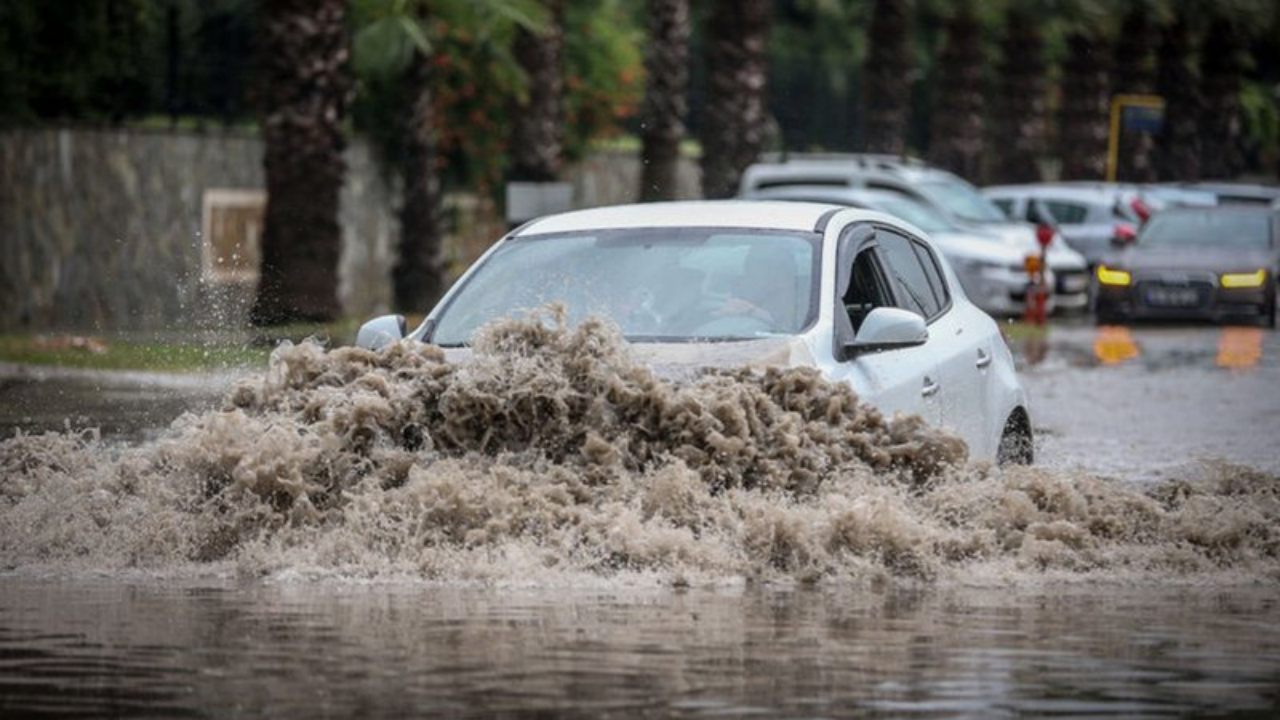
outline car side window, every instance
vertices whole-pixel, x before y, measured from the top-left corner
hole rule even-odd
[[[898,307],[915,312],[927,319],[931,319],[940,313],[944,303],[938,297],[922,262],[913,247],[914,242],[899,234],[881,229],[876,232],[886,260],[888,274],[894,287]]]
[[[1048,200],[1044,202],[1045,208],[1055,221],[1060,224],[1080,224],[1085,222],[1088,214],[1088,206],[1080,204],[1058,201]]]
[[[858,331],[865,317],[875,308],[894,305],[888,282],[878,260],[874,245],[863,248],[857,255],[853,264],[849,286],[841,300],[854,332]]]
[[[1004,198],[996,198],[991,201],[1007,216],[1011,216],[1014,211],[1014,204],[1012,199]]]
[[[937,258],[931,250],[921,243],[912,240],[911,244],[923,267],[941,309],[947,308],[951,302],[949,290],[941,271]]]

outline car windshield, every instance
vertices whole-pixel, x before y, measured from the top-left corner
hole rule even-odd
[[[1007,217],[1000,209],[970,186],[958,180],[921,182],[917,187],[923,195],[958,218],[975,222],[1007,222]]]
[[[913,224],[926,232],[945,232],[955,230],[955,225],[935,209],[904,197],[905,198],[888,198],[878,203],[879,209]]]
[[[1168,211],[1156,214],[1143,229],[1138,239],[1138,245],[1158,247],[1216,247],[1240,249],[1264,249],[1270,247],[1271,219],[1268,213],[1226,212],[1212,211]]]
[[[474,271],[438,315],[431,340],[442,346],[467,345],[478,328],[495,319],[513,316],[553,303],[563,305],[571,325],[595,314],[614,320],[629,340],[675,342],[699,340],[735,340],[792,335],[803,331],[817,316],[818,234],[715,229],[641,229],[524,237],[506,241]]]

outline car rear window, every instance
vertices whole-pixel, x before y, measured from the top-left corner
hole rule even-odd
[[[1271,212],[1244,212],[1225,210],[1176,210],[1157,213],[1144,228],[1138,239],[1139,245],[1154,246],[1195,247],[1218,247],[1242,249],[1265,249],[1271,246],[1272,222]]]

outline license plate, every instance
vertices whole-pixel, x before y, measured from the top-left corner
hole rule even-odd
[[[1152,288],[1147,291],[1147,300],[1151,305],[1178,307],[1194,306],[1199,304],[1199,294],[1195,289],[1185,288]]]

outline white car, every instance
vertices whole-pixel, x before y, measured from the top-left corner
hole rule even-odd
[[[1029,464],[1033,456],[1027,398],[995,321],[968,301],[951,268],[917,227],[883,213],[808,203],[719,201],[605,207],[550,216],[530,222],[504,237],[467,271],[408,338],[462,353],[483,324],[555,302],[565,306],[571,324],[595,313],[614,320],[639,357],[655,366],[776,365],[817,367],[831,380],[850,383],[860,397],[886,413],[918,414],[932,424],[951,429],[966,441],[973,459]],[[407,336],[403,317],[386,315],[362,326],[357,343],[373,350]]]
[[[758,199],[817,202],[881,211],[902,219],[925,231],[934,245],[950,263],[969,299],[986,312],[1000,316],[1020,315],[1023,311],[1030,279],[1026,270],[1027,256],[1042,253],[1038,243],[1025,238],[1014,238],[961,225],[931,206],[900,193],[842,187],[795,185],[752,191],[751,198]],[[1048,272],[1045,280],[1053,288],[1056,278],[1052,268],[1066,264],[1072,267],[1083,266],[1073,251],[1060,243],[1052,242],[1048,250]],[[1050,293],[1048,310],[1053,310],[1056,298]]]
[[[1117,245],[1132,241],[1155,203],[1144,198],[1140,189],[1134,186],[1105,183],[1040,183],[1034,184],[992,186],[981,189],[983,194],[1012,218],[1036,222],[1051,222],[1073,247],[1085,255],[1090,265],[1094,266]]]

